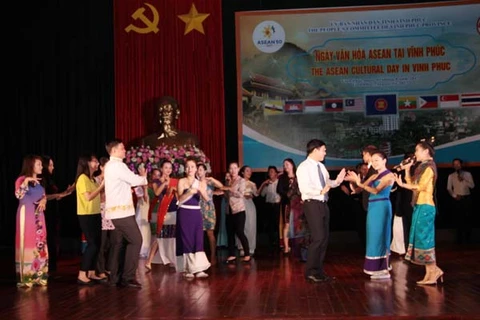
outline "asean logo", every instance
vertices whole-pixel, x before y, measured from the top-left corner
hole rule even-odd
[[[375,109],[380,112],[381,112],[385,111],[388,107],[388,103],[387,100],[383,98],[378,98],[380,99],[375,100],[374,105]]]

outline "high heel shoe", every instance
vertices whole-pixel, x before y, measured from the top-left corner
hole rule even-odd
[[[251,262],[251,256],[249,256],[242,259],[242,261],[243,263],[247,263]]]
[[[443,277],[444,273],[441,269],[437,267],[436,270],[435,278],[435,282],[436,284],[439,279],[442,284],[443,282]]]
[[[151,272],[151,268],[152,270],[151,265],[152,264],[146,263],[148,264],[145,264],[146,273]]]
[[[234,258],[227,258],[227,260],[225,260],[225,263],[228,264],[234,264],[236,261],[236,257],[232,257]]]
[[[443,277],[444,273],[441,269],[437,267],[435,272],[430,278],[432,279],[429,279],[427,278],[420,281],[417,281],[417,284],[422,285],[430,285],[437,284],[437,283],[440,278],[440,282],[443,283]]]

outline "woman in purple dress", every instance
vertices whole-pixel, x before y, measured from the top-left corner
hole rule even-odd
[[[197,278],[204,278],[209,276],[204,271],[211,267],[204,251],[203,230],[203,218],[199,201],[201,196],[205,200],[209,199],[207,192],[206,180],[201,182],[196,179],[197,165],[194,159],[188,159],[186,162],[186,177],[179,180],[178,184],[179,204],[177,213],[176,236],[177,269],[184,272],[184,277],[188,279]]]
[[[45,190],[42,186],[38,177],[42,172],[42,159],[38,156],[28,156],[24,158],[21,173],[15,183],[15,196],[19,201],[19,205],[17,211],[16,234],[16,249],[15,256],[17,280],[17,286],[22,287],[31,287],[34,285],[39,285],[43,286],[47,284],[48,272],[48,255],[47,242],[44,212],[47,200]]]

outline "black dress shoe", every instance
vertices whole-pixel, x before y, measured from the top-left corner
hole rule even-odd
[[[119,285],[119,286],[124,287],[140,288],[143,286],[136,280],[132,280],[124,281],[122,280]]]
[[[306,280],[312,283],[328,282],[329,281],[335,280],[335,278],[330,277],[326,275],[321,276],[317,276],[311,275],[306,277]]]

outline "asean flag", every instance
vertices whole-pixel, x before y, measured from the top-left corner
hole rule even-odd
[[[366,95],[366,116],[374,116],[393,115],[397,115],[397,98],[396,94],[380,94],[376,95]]]

